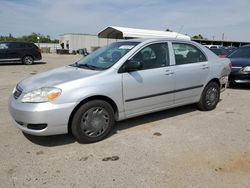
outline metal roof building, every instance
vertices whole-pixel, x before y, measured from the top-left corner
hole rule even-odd
[[[191,40],[190,37],[179,33],[173,32],[150,30],[141,29],[129,28],[122,27],[110,26],[101,31],[98,35],[99,36],[95,35],[76,33],[68,33],[61,35],[60,36],[59,42],[62,49],[66,49],[67,50],[71,53],[80,49],[85,48],[86,48],[88,52],[91,52],[95,50],[95,49],[120,40],[136,38],[175,38],[187,40]]]
[[[237,41],[221,40],[216,40],[200,39],[193,39],[193,41],[197,42],[204,45],[212,45],[227,46],[232,46],[237,47],[250,44],[250,41],[246,42],[248,41]]]
[[[99,38],[103,38],[122,39],[143,38],[175,38],[187,40],[191,40],[191,38],[190,37],[179,33],[173,32],[162,31],[152,30],[139,29],[122,27],[111,26],[109,27],[108,27],[99,33],[98,36]]]
[[[110,26],[101,31],[98,35],[94,35],[77,33],[69,33],[61,35],[59,42],[62,48],[67,50],[71,53],[78,50],[83,48],[87,48],[87,51],[90,52],[94,51],[96,48],[105,46],[106,45],[120,40],[138,38],[174,38],[186,40],[192,40],[189,36],[181,34],[176,32],[172,32],[152,30],[139,29],[113,26]],[[216,45],[229,46],[235,46],[237,47],[243,45],[250,44],[250,42],[227,41],[216,41],[203,39],[201,40],[197,39],[193,41],[203,44],[211,45],[210,44]]]

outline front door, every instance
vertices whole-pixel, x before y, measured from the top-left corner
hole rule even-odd
[[[22,43],[18,43],[12,42],[14,43],[8,43],[8,49],[6,55],[8,60],[9,59],[10,59],[14,61],[16,60],[20,60],[22,55],[20,55],[24,52],[22,52],[24,49],[24,44]]]
[[[134,55],[130,60],[138,61],[142,62],[143,66],[142,70],[131,72],[126,72],[122,74],[123,82],[123,92],[125,112],[127,117],[148,112],[167,107],[168,106],[173,105],[174,98],[174,94],[173,94],[175,78],[171,66],[169,66],[170,62],[169,57],[169,51],[167,43],[154,43],[156,44],[151,44],[141,50]]]

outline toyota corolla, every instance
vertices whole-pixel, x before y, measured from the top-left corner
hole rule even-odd
[[[204,111],[213,110],[219,101],[220,97],[220,92],[225,89],[230,71],[230,60],[226,58],[222,59],[218,58],[213,52],[199,44],[191,41],[172,39],[139,39],[123,41],[114,43],[99,49],[83,59],[70,65],[59,68],[35,75],[25,79],[18,83],[9,99],[9,109],[16,126],[26,133],[41,136],[61,134],[71,132],[79,142],[87,143],[94,142],[101,140],[108,136],[113,127],[115,122],[129,118],[153,112],[184,105],[196,103],[199,109]]]

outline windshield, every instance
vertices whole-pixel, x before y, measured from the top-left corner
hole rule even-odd
[[[230,58],[250,58],[250,47],[242,47],[244,48],[240,48],[238,49],[228,56]]]
[[[104,70],[109,68],[117,62],[126,54],[140,42],[123,41],[125,42],[119,42],[113,43],[105,47],[99,49],[72,65],[70,66],[75,66],[77,67],[90,69],[97,70]]]

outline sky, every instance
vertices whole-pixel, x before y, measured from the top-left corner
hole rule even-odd
[[[58,38],[60,34],[67,33],[79,33],[96,34],[108,26],[116,26],[160,30],[165,30],[168,28],[174,31],[192,36],[198,34],[202,34],[205,38],[221,40],[224,32],[225,40],[250,41],[250,0],[169,0],[0,0],[0,35],[7,35],[10,33],[15,36],[27,35],[34,31],[45,35],[49,35],[53,38]]]

